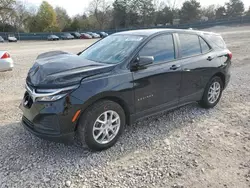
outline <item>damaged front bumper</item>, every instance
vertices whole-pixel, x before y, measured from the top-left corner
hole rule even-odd
[[[72,122],[72,119],[76,113],[81,107],[82,102],[69,94],[58,100],[54,101],[36,101],[30,93],[26,91],[22,102],[20,105],[20,109],[23,111],[22,124],[28,131],[39,137],[44,139],[53,141],[58,142],[68,143],[73,141],[77,124],[77,121]]]

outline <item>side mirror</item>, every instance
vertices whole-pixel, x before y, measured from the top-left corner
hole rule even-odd
[[[152,56],[142,56],[140,57],[138,56],[132,66],[132,70],[134,71],[142,69],[145,69],[146,67],[146,65],[152,64],[154,61],[154,57]]]

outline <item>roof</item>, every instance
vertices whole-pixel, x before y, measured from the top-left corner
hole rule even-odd
[[[204,33],[210,34],[214,34],[216,33],[201,31],[197,30],[183,29],[143,29],[141,30],[134,30],[126,31],[115,33],[115,35],[134,35],[149,36],[159,33],[169,32],[173,33],[171,32],[182,32],[193,33],[206,34]]]

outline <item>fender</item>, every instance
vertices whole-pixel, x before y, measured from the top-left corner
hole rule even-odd
[[[134,108],[129,107],[129,105],[123,97],[122,98],[120,92],[112,91],[105,91],[107,92],[103,92],[91,97],[87,101],[83,103],[82,108],[83,111],[97,101],[104,99],[111,100],[115,101],[113,102],[118,102],[121,106],[126,108],[130,114],[132,113],[133,115],[134,111]]]
[[[129,106],[129,105],[124,98],[122,98],[120,93],[115,91],[105,91],[107,92],[103,92],[91,97],[85,102],[81,105],[81,116],[86,110],[86,109],[95,103],[100,100],[109,100],[113,101],[117,103],[123,108],[126,118],[126,123],[128,124],[132,124],[131,121],[131,115],[134,114],[135,110],[134,104],[133,106]]]

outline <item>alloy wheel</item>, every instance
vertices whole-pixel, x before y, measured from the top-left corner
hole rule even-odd
[[[219,82],[213,82],[210,87],[208,93],[208,102],[212,104],[216,102],[219,98],[221,90],[221,86]]]
[[[102,144],[107,144],[111,142],[117,135],[119,131],[120,127],[121,121],[120,117],[117,112],[110,110],[108,111],[106,111],[99,116],[96,120],[93,127],[93,137],[97,143]]]

